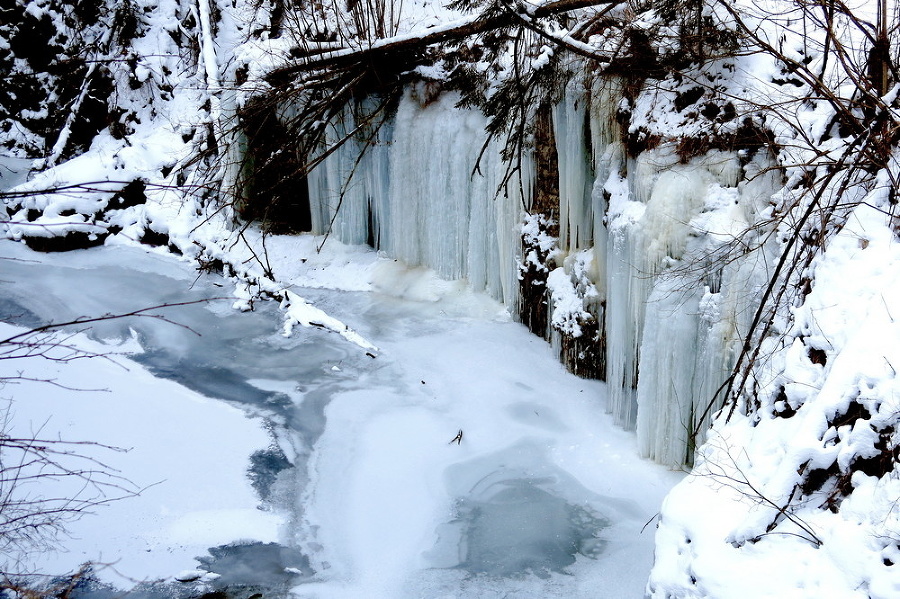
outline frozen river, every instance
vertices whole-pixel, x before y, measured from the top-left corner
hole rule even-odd
[[[413,597],[579,597],[640,598],[653,557],[653,524],[642,530],[680,475],[638,458],[633,435],[614,428],[604,411],[604,384],[568,375],[548,345],[508,319],[497,303],[461,290],[420,302],[385,293],[295,287],[293,291],[359,333],[379,350],[370,352],[325,329],[296,327],[285,337],[278,304],[258,301],[250,313],[232,309],[231,284],[215,275],[199,275],[190,264],[136,247],[112,247],[55,255],[34,254],[18,243],[2,243],[1,319],[23,326],[110,313],[121,314],[159,304],[211,300],[157,311],[172,322],[146,317],[97,322],[73,341],[120,356],[58,364],[34,358],[16,365],[34,378],[55,378],[62,386],[28,381],[2,390],[12,401],[14,426],[35,428],[35,422],[62,435],[133,448],[112,461],[125,477],[148,489],[72,524],[72,537],[32,558],[45,571],[73,569],[88,560],[111,565],[95,574],[102,583],[149,592],[192,597],[211,590],[262,589],[265,595],[290,590],[298,597],[398,598]]]

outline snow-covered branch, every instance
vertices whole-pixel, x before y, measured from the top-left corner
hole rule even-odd
[[[499,12],[492,10],[469,16],[433,28],[378,40],[363,48],[349,48],[306,56],[293,63],[274,70],[265,78],[270,81],[283,81],[303,72],[345,66],[363,61],[373,60],[399,52],[414,52],[430,46],[520,24],[523,19],[528,23],[533,23],[535,19],[551,16],[589,7],[621,5],[621,0],[553,0],[539,5],[533,5],[523,2],[504,6],[505,10]],[[596,56],[591,49],[563,36],[553,36],[559,41],[578,49],[579,53],[589,52],[591,56]]]

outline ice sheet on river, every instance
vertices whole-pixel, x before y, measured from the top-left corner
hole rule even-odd
[[[292,586],[294,595],[304,597],[640,597],[652,559],[653,531],[640,532],[678,476],[637,458],[633,436],[613,427],[603,411],[604,385],[567,375],[546,344],[499,314],[499,305],[459,290],[427,303],[380,294],[304,288],[302,297],[381,348],[378,357],[320,328],[297,328],[285,339],[275,303],[261,303],[252,314],[232,311],[231,300],[186,306],[165,314],[183,327],[149,318],[109,321],[91,330],[94,337],[143,348],[131,357],[135,373],[147,371],[165,379],[171,396],[221,398],[256,419],[216,432],[217,419],[182,413],[179,403],[153,403],[155,423],[178,423],[186,430],[182,438],[134,434],[145,455],[157,455],[157,472],[197,458],[207,460],[196,467],[210,471],[211,457],[194,456],[190,437],[207,441],[206,455],[228,447],[231,463],[200,488],[181,478],[148,496],[119,504],[124,523],[172,503],[176,511],[196,509],[174,498],[244,497],[255,488],[266,522],[277,516],[281,523],[277,533],[251,529],[198,550],[180,538],[153,537],[151,554],[136,549],[150,542],[138,525],[104,537],[103,513],[82,520],[94,533],[72,543],[73,555],[118,559],[130,578],[167,577],[204,568],[240,585],[242,570],[259,586],[258,573],[284,571],[290,576],[272,574],[271,587]],[[187,264],[136,248],[106,248],[59,256],[39,256],[8,243],[3,252],[19,259],[5,262],[0,308],[24,324],[138,309],[148,305],[230,295],[226,281],[198,277]],[[109,422],[84,407],[68,430],[99,436],[112,429],[127,437],[145,424],[128,417]],[[223,513],[207,525],[235,533],[248,518],[245,512]],[[116,404],[124,405],[146,396],[124,385],[114,388]],[[146,464],[125,460],[118,465],[126,476],[137,476]],[[228,548],[243,540],[254,541],[242,549]],[[142,373],[136,380],[155,390]],[[234,472],[250,472],[239,482]]]

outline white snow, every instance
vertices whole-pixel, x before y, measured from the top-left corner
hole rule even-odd
[[[102,506],[66,527],[68,534],[26,559],[25,564],[36,564],[39,572],[50,574],[75,571],[86,561],[96,562],[103,578],[120,585],[173,576],[210,547],[240,539],[270,542],[277,540],[281,516],[257,509],[259,503],[246,477],[248,454],[266,447],[270,441],[259,419],[249,419],[243,411],[224,403],[203,397],[175,383],[154,377],[142,366],[117,353],[135,350],[133,342],[125,347],[99,343],[79,334],[67,341],[80,350],[114,355],[59,363],[36,357],[3,362],[3,377],[21,372],[29,379],[53,379],[53,384],[37,380],[20,380],[3,386],[2,395],[10,400],[12,433],[73,441],[91,441],[128,450],[123,453],[87,446],[79,450],[116,470],[139,490],[139,496],[125,498]],[[4,339],[24,329],[1,324],[0,334]],[[73,292],[59,288],[64,297]],[[63,492],[76,490],[69,483]]]
[[[872,457],[874,427],[883,426],[885,414],[896,413],[896,364],[899,359],[895,317],[886,300],[897,289],[897,245],[892,232],[885,227],[884,215],[873,206],[861,205],[854,210],[849,223],[824,252],[815,269],[817,285],[795,316],[796,334],[802,334],[827,351],[827,365],[812,363],[802,342],[796,340],[774,355],[761,381],[768,390],[784,384],[787,401],[798,413],[790,419],[767,414],[785,409],[774,396],[760,409],[761,420],[754,424],[741,417],[725,423],[723,414],[692,475],[674,489],[665,502],[658,545],[685,547],[685,538],[693,541],[686,554],[706,587],[699,590],[682,579],[686,561],[672,553],[660,553],[650,583],[653,595],[662,597],[673,588],[685,588],[685,596],[740,597],[751,587],[759,597],[807,597],[819,594],[836,597],[895,597],[900,590],[900,575],[892,565],[900,524],[895,504],[900,489],[896,477],[877,478],[857,471],[852,477],[852,491],[836,513],[819,507],[827,498],[827,488],[788,510],[789,518],[769,530],[768,523],[778,521],[776,506],[785,505],[800,477],[797,467],[805,463],[804,471],[828,467],[835,459],[844,469],[863,447],[869,448],[863,457]],[[829,427],[828,420],[846,410],[852,400],[868,406],[872,416],[853,427]],[[763,578],[746,576],[752,571],[771,573]],[[815,548],[809,530],[823,543]],[[696,511],[702,504],[704,516]]]
[[[343,323],[335,318],[330,316],[323,311],[308,303],[305,299],[290,291],[284,290],[285,299],[281,306],[285,311],[286,321],[284,327],[284,336],[289,337],[295,325],[299,324],[304,327],[317,326],[336,332],[350,342],[366,350],[377,351],[377,348]]]

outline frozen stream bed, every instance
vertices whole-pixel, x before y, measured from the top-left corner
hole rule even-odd
[[[372,353],[323,328],[297,326],[285,337],[278,305],[259,301],[252,312],[237,312],[228,298],[158,311],[176,324],[146,317],[99,322],[71,340],[81,347],[115,356],[63,363],[31,358],[2,366],[57,385],[27,380],[3,388],[3,397],[12,399],[12,426],[73,439],[90,439],[132,450],[100,457],[144,490],[140,496],[116,502],[70,525],[71,535],[28,557],[41,572],[70,572],[87,560],[109,565],[96,568],[95,596],[138,585],[136,594],[188,597],[215,590],[249,598],[251,589],[316,598],[497,597],[640,598],[653,558],[653,524],[640,531],[681,476],[638,458],[634,436],[614,427],[604,411],[604,384],[568,375],[548,345],[511,321],[498,304],[448,284],[424,301],[398,297],[397,286],[410,286],[410,270],[352,292],[353,285],[328,284],[324,271],[308,272],[292,290],[379,347]],[[140,248],[108,247],[57,255],[34,254],[17,243],[2,243],[1,320],[25,326],[231,295],[231,284],[213,275],[198,276],[191,264]],[[372,275],[375,255],[347,249],[336,243],[340,255],[329,268],[351,279]]]

